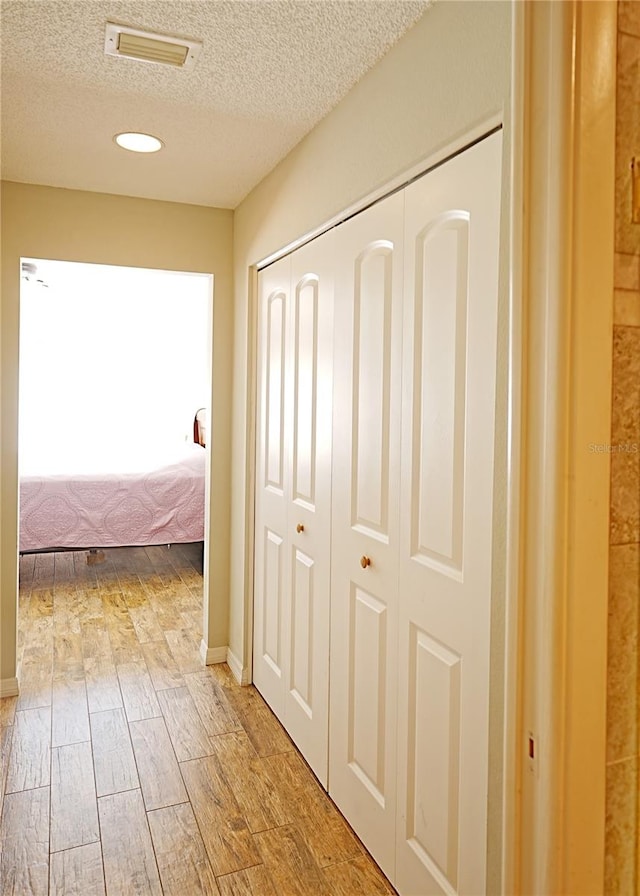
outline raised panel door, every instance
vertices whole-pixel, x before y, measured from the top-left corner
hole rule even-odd
[[[385,872],[392,880],[395,866],[396,767],[395,762],[396,724],[399,510],[402,308],[402,259],[403,195],[395,194],[337,228],[336,265],[331,612],[331,709],[329,793]]]
[[[290,484],[289,461],[290,421],[286,398],[290,364],[288,347],[289,331],[291,258],[284,258],[260,273],[258,283],[258,333],[256,483],[253,681],[279,718],[284,719],[284,678],[287,659],[285,624],[290,586],[290,569],[287,515]]]
[[[285,678],[285,727],[322,784],[327,785],[328,755],[329,643],[331,532],[331,475],[333,331],[333,262],[334,232],[330,231],[291,254],[290,360],[291,368],[288,397],[291,409],[291,486],[288,498],[288,528],[290,575],[291,584],[286,623],[287,656]]]
[[[403,896],[486,892],[489,713],[489,679],[493,511],[499,227],[500,223],[501,134],[495,133],[405,189],[405,295],[401,503],[399,585],[401,597],[399,623],[397,888]]]

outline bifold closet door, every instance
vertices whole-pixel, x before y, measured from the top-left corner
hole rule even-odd
[[[254,629],[253,681],[280,720],[284,717],[285,618],[287,613],[286,601],[290,585],[288,554],[288,504],[290,481],[288,440],[290,427],[285,404],[286,380],[290,364],[288,348],[291,277],[291,261],[288,256],[259,273],[258,316],[258,385],[256,478]]]
[[[332,231],[259,273],[258,358],[258,398],[254,629],[254,682],[281,721],[321,782],[326,786],[328,759],[328,717],[332,388],[333,284]]]
[[[399,192],[337,227],[335,315],[332,584],[331,595],[331,707],[329,793],[389,878],[393,880],[395,859],[396,791],[396,722],[401,390],[403,194]]]
[[[485,892],[487,841],[490,621],[491,610],[498,271],[501,183],[501,133],[493,134],[405,189],[405,298],[401,505],[398,726],[398,806],[396,886],[401,894],[480,894]]]

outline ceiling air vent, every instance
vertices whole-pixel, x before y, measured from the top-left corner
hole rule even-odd
[[[105,43],[105,55],[124,57],[145,62],[167,65],[185,69],[192,67],[202,46],[200,41],[147,32],[108,22],[106,26]]]

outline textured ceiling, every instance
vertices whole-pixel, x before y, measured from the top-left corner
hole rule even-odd
[[[1,0],[1,178],[8,180],[233,208],[349,90],[424,12],[431,0],[217,0],[113,2],[100,0]],[[203,49],[193,69],[185,71],[103,55],[106,21],[203,40]],[[147,131],[162,138],[166,148],[153,156],[138,156],[115,147],[112,135],[127,130]]]

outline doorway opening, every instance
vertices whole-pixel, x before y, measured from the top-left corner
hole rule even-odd
[[[194,416],[211,405],[213,275],[23,258],[20,296],[19,447],[20,503],[19,544],[21,585],[28,581],[45,591],[55,581],[71,584],[79,569],[85,585],[89,568],[107,590],[136,578],[141,565],[152,576],[151,589],[161,587],[164,571],[177,567],[178,591],[195,571],[199,576],[199,608],[183,594],[187,625],[200,639],[203,625],[203,560],[207,526],[209,447],[194,441]],[[154,620],[148,613],[132,613],[135,630]],[[185,616],[174,616],[158,629],[178,630]],[[140,592],[139,607],[147,607],[145,592]]]

